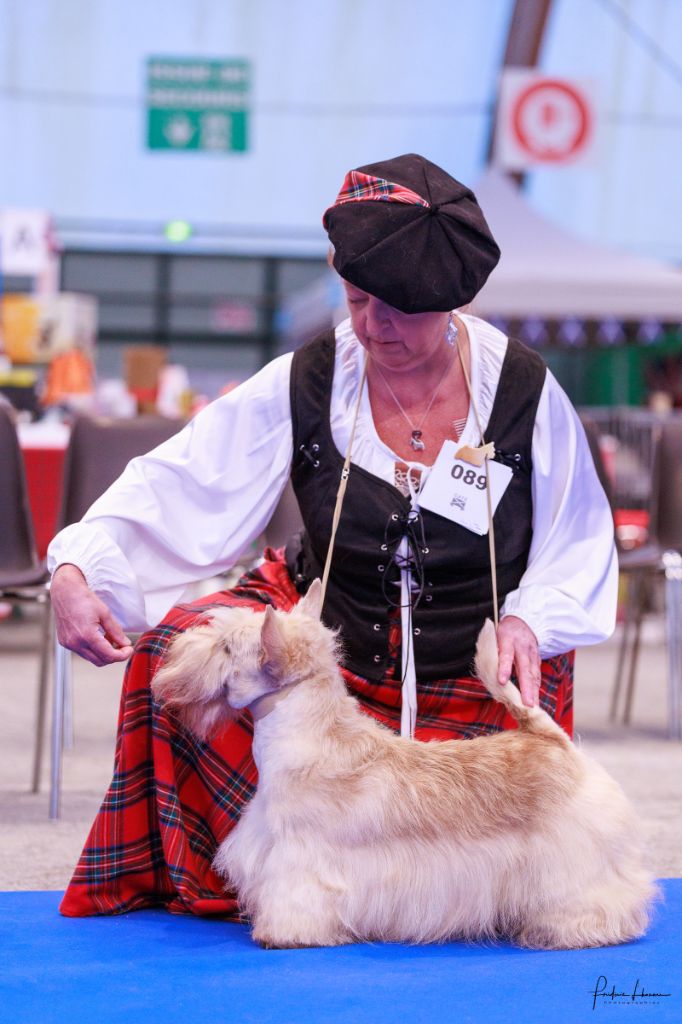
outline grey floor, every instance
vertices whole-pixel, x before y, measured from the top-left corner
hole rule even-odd
[[[40,794],[30,794],[34,710],[37,680],[37,623],[30,618],[0,623],[0,889],[62,889],[66,884],[110,778],[122,668],[114,666],[98,670],[74,658],[74,747],[65,754],[62,819],[52,823],[47,818],[47,763]],[[663,621],[652,617],[646,624],[631,727],[609,725],[608,706],[616,658],[616,639],[595,648],[584,649],[578,653],[576,680],[576,733],[585,750],[595,756],[621,783],[637,809],[648,846],[652,866],[659,877],[682,876],[682,743],[669,741],[666,730],[666,668]]]

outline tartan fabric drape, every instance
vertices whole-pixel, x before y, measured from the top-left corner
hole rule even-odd
[[[257,773],[251,752],[253,725],[247,711],[208,743],[201,743],[179,726],[174,718],[153,700],[149,685],[173,636],[200,622],[212,607],[223,605],[272,606],[288,611],[299,599],[280,553],[267,549],[263,565],[240,580],[236,588],[172,610],[160,625],[140,638],[126,672],[121,703],[113,779],[96,818],[60,909],[67,917],[119,913],[161,904],[173,912],[240,918],[236,901],[210,866],[217,847],[234,826],[257,785]],[[419,710],[416,731],[417,740],[467,738],[515,727],[514,722],[475,679],[468,678],[418,685]],[[398,733],[400,726],[399,622],[393,622],[390,638],[392,654],[384,681],[378,685],[344,671],[345,682],[365,711]],[[572,729],[572,653],[543,662],[541,703],[571,735]]]

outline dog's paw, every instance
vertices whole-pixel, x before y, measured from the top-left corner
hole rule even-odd
[[[350,944],[356,941],[351,935],[339,932],[326,934],[318,929],[313,933],[305,935],[298,933],[278,934],[270,930],[254,928],[252,932],[252,939],[264,949],[283,949],[316,948]]]
[[[254,931],[251,936],[259,946],[264,949],[283,949],[310,948],[323,945],[325,943],[294,941],[291,937],[279,937]]]
[[[275,940],[268,936],[252,933],[252,938],[262,949],[271,950],[269,949],[287,948],[280,945]]]

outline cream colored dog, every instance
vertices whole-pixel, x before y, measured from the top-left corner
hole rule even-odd
[[[204,737],[247,706],[255,719],[254,755],[260,776],[257,792],[219,849],[213,866],[237,891],[241,907],[251,917],[254,939],[269,947],[322,946],[372,940],[419,943],[507,936],[520,945],[537,948],[577,948],[621,943],[643,935],[656,889],[642,862],[634,813],[620,788],[599,765],[581,753],[543,710],[524,707],[516,687],[496,684],[497,648],[494,626],[487,622],[478,640],[477,672],[492,696],[503,703],[518,722],[519,729],[467,741],[421,743],[396,736],[362,711],[346,690],[338,665],[336,636],[319,621],[320,586],[317,581],[297,607],[287,614],[267,608],[264,615],[242,608],[216,609],[210,622],[178,636],[153,684],[154,694],[177,710],[185,725]]]

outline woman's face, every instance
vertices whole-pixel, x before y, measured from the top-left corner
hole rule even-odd
[[[356,336],[375,362],[387,370],[403,371],[414,370],[430,362],[434,356],[446,351],[444,340],[449,314],[445,312],[432,312],[409,314],[400,311],[348,282],[343,281],[353,328]]]

